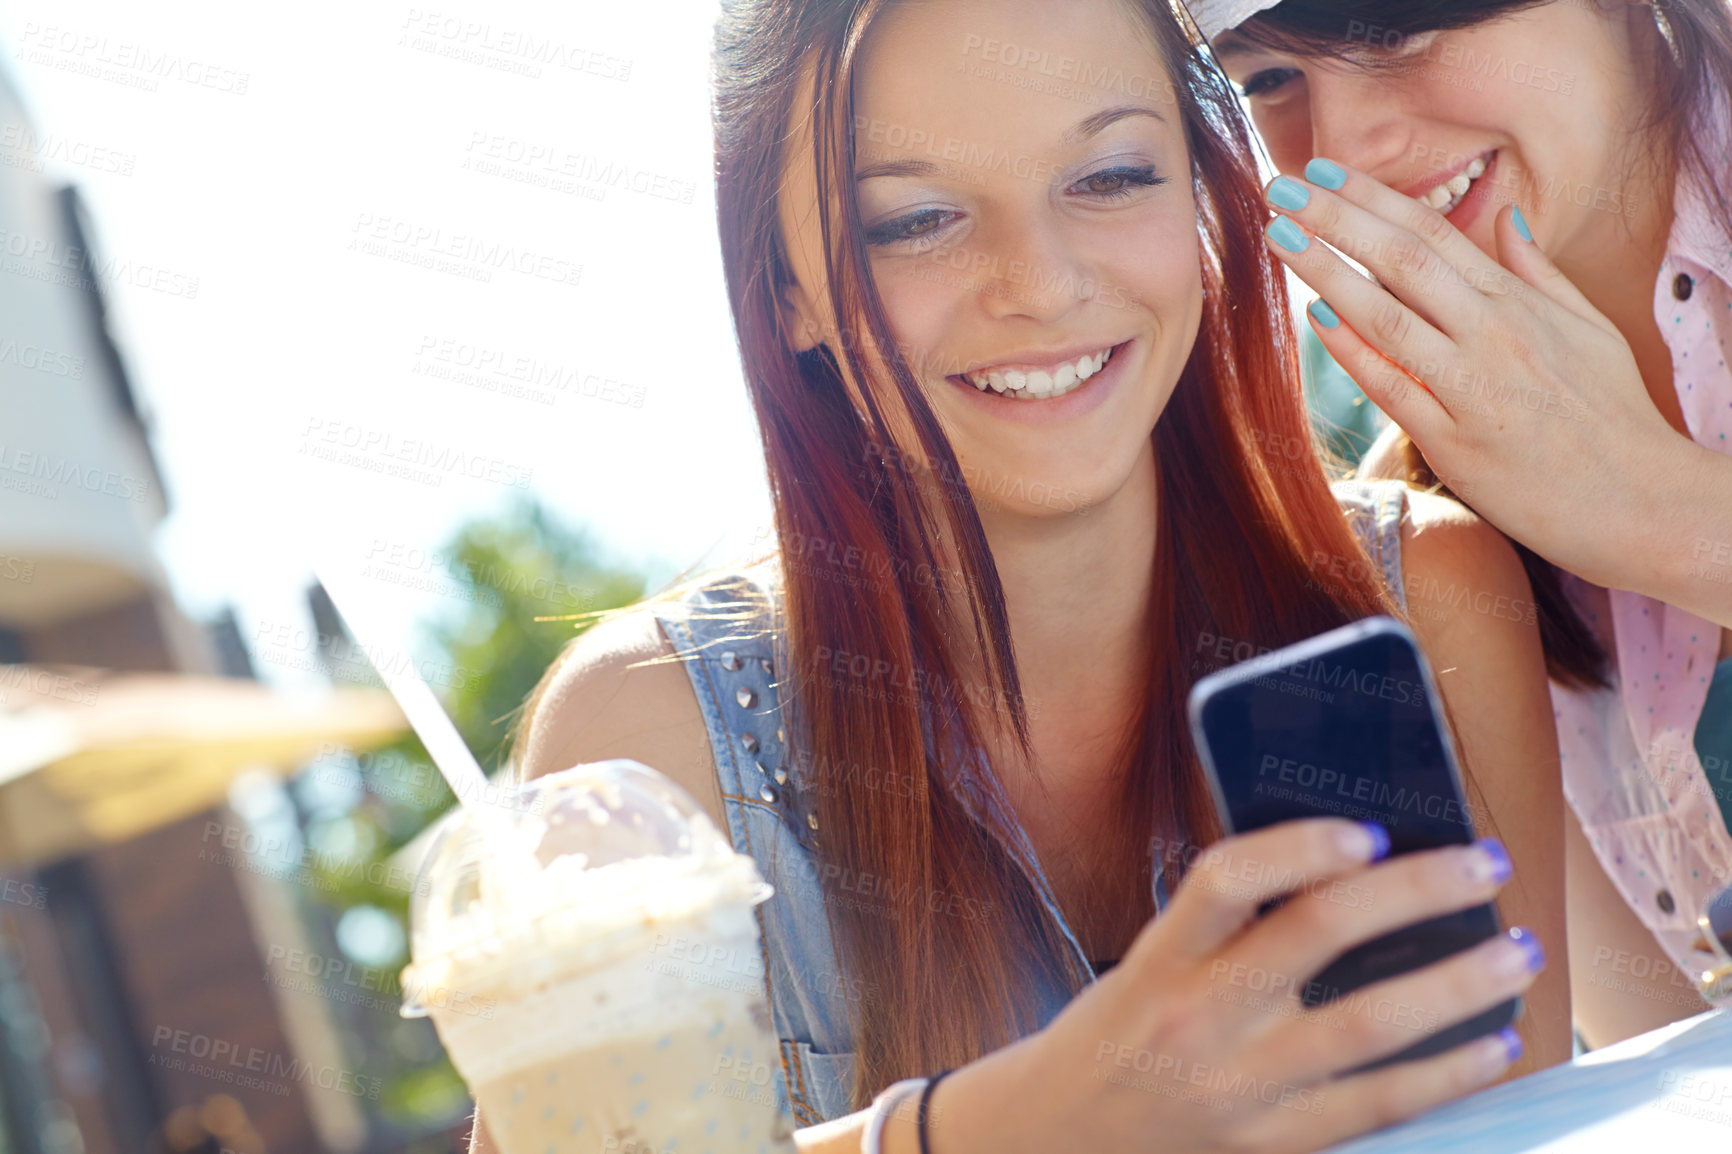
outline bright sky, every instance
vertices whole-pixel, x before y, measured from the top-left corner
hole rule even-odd
[[[304,517],[345,568],[387,561],[390,580],[359,581],[390,633],[451,601],[433,593],[404,594],[399,580],[438,575],[420,556],[463,519],[528,491],[594,531],[620,557],[667,577],[718,543],[748,538],[769,516],[761,456],[739,372],[715,239],[707,85],[713,0],[563,3],[493,0],[434,5],[313,0],[281,10],[179,0],[20,0],[0,20],[10,74],[34,120],[48,174],[82,186],[102,255],[162,269],[162,276],[109,286],[114,325],[150,423],[172,510],[156,541],[182,605],[200,618],[235,603],[245,635],[290,656],[265,662],[260,675],[294,682],[296,641],[269,642],[286,627],[304,629],[309,559],[292,521]]]
[[[113,322],[150,427],[172,509],[156,540],[179,600],[198,619],[234,604],[263,678],[314,684],[304,597],[316,540],[333,568],[356,575],[365,641],[392,651],[410,643],[412,620],[465,608],[430,551],[463,520],[531,492],[657,581],[751,537],[770,519],[761,452],[738,366],[715,236],[707,61],[716,0],[589,1],[467,0],[456,6],[311,0],[281,12],[192,0],[156,0],[147,10],[115,0],[19,0],[0,21],[6,64],[39,134],[27,144],[50,178],[78,183],[92,211],[98,254],[118,267],[157,270],[108,285]]]

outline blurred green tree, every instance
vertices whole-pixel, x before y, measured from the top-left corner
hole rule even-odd
[[[1304,394],[1316,442],[1326,455],[1330,476],[1351,473],[1387,423],[1387,418],[1364,394],[1357,384],[1325,349],[1309,324],[1301,321],[1299,326],[1301,342],[1301,371]]]
[[[471,674],[444,695],[444,701],[466,743],[490,771],[502,764],[510,724],[541,676],[570,639],[589,626],[595,613],[633,603],[646,593],[643,575],[605,564],[588,534],[564,526],[536,500],[523,498],[503,518],[474,520],[460,528],[444,550],[452,575],[474,593],[465,612],[431,625],[432,638],[455,668]]]

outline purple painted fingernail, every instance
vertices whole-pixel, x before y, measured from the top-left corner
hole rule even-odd
[[[1513,875],[1513,865],[1506,849],[1497,838],[1483,838],[1476,843],[1476,847],[1486,860],[1484,864],[1488,872],[1484,879],[1501,885],[1509,880]]]
[[[1508,930],[1508,937],[1523,949],[1527,957],[1527,968],[1530,973],[1536,973],[1546,966],[1546,955],[1543,947],[1536,935],[1526,928],[1518,926]]]
[[[1520,1058],[1524,1051],[1524,1045],[1519,1034],[1513,1026],[1505,1026],[1496,1036],[1503,1043],[1507,1057],[1508,1064],[1512,1065]]]
[[[1374,862],[1382,859],[1387,856],[1391,847],[1390,837],[1386,828],[1378,823],[1370,822],[1360,822],[1361,826],[1367,831],[1372,840],[1372,848],[1368,861]]]

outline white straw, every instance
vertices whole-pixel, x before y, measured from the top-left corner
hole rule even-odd
[[[373,665],[458,800],[466,806],[477,807],[487,788],[486,776],[429,687],[407,661],[373,660]],[[370,658],[389,651],[369,645],[369,627],[354,610],[361,600],[352,596],[353,588],[346,574],[338,579],[336,565],[314,564],[314,572],[345,621],[355,641]]]

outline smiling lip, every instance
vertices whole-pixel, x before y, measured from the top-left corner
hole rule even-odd
[[[1491,167],[1498,150],[1493,149],[1468,158],[1453,170],[1435,175],[1415,183],[1399,191],[1414,200],[1424,201],[1425,197],[1435,189],[1446,184],[1457,176],[1465,174],[1467,169],[1477,160],[1484,166],[1479,176],[1471,178],[1474,182],[1463,195],[1470,193]]]
[[[1082,387],[1109,364],[1116,346],[1110,345],[1059,360],[1039,361],[999,361],[985,369],[974,369],[959,375],[961,381],[983,393],[988,391],[1017,400],[1056,400]]]
[[[966,382],[967,377],[976,373],[1018,371],[1025,373],[1036,371],[1050,372],[1067,363],[1073,363],[1083,357],[1114,349],[1116,345],[1111,342],[1099,342],[1092,344],[1079,344],[1057,352],[1033,351],[1019,354],[1015,357],[992,362],[982,363],[965,369],[955,376]]]
[[[1498,189],[1497,181],[1503,157],[1501,150],[1493,153],[1492,158],[1481,177],[1474,181],[1473,185],[1459,203],[1449,210],[1446,218],[1459,231],[1466,233],[1489,211],[1494,213],[1499,205],[1496,196]]]
[[[981,392],[962,375],[952,375],[944,378],[954,387],[966,394],[962,404],[976,406],[992,416],[1019,424],[1035,426],[1062,423],[1081,416],[1104,404],[1116,388],[1119,379],[1129,372],[1130,355],[1137,346],[1137,339],[1133,338],[1115,346],[1106,346],[1111,354],[1101,370],[1079,385],[1059,396],[1046,398],[1022,398],[1002,395],[991,389]],[[1092,350],[1083,350],[1078,356],[1087,355]],[[987,366],[993,372],[997,366]]]

